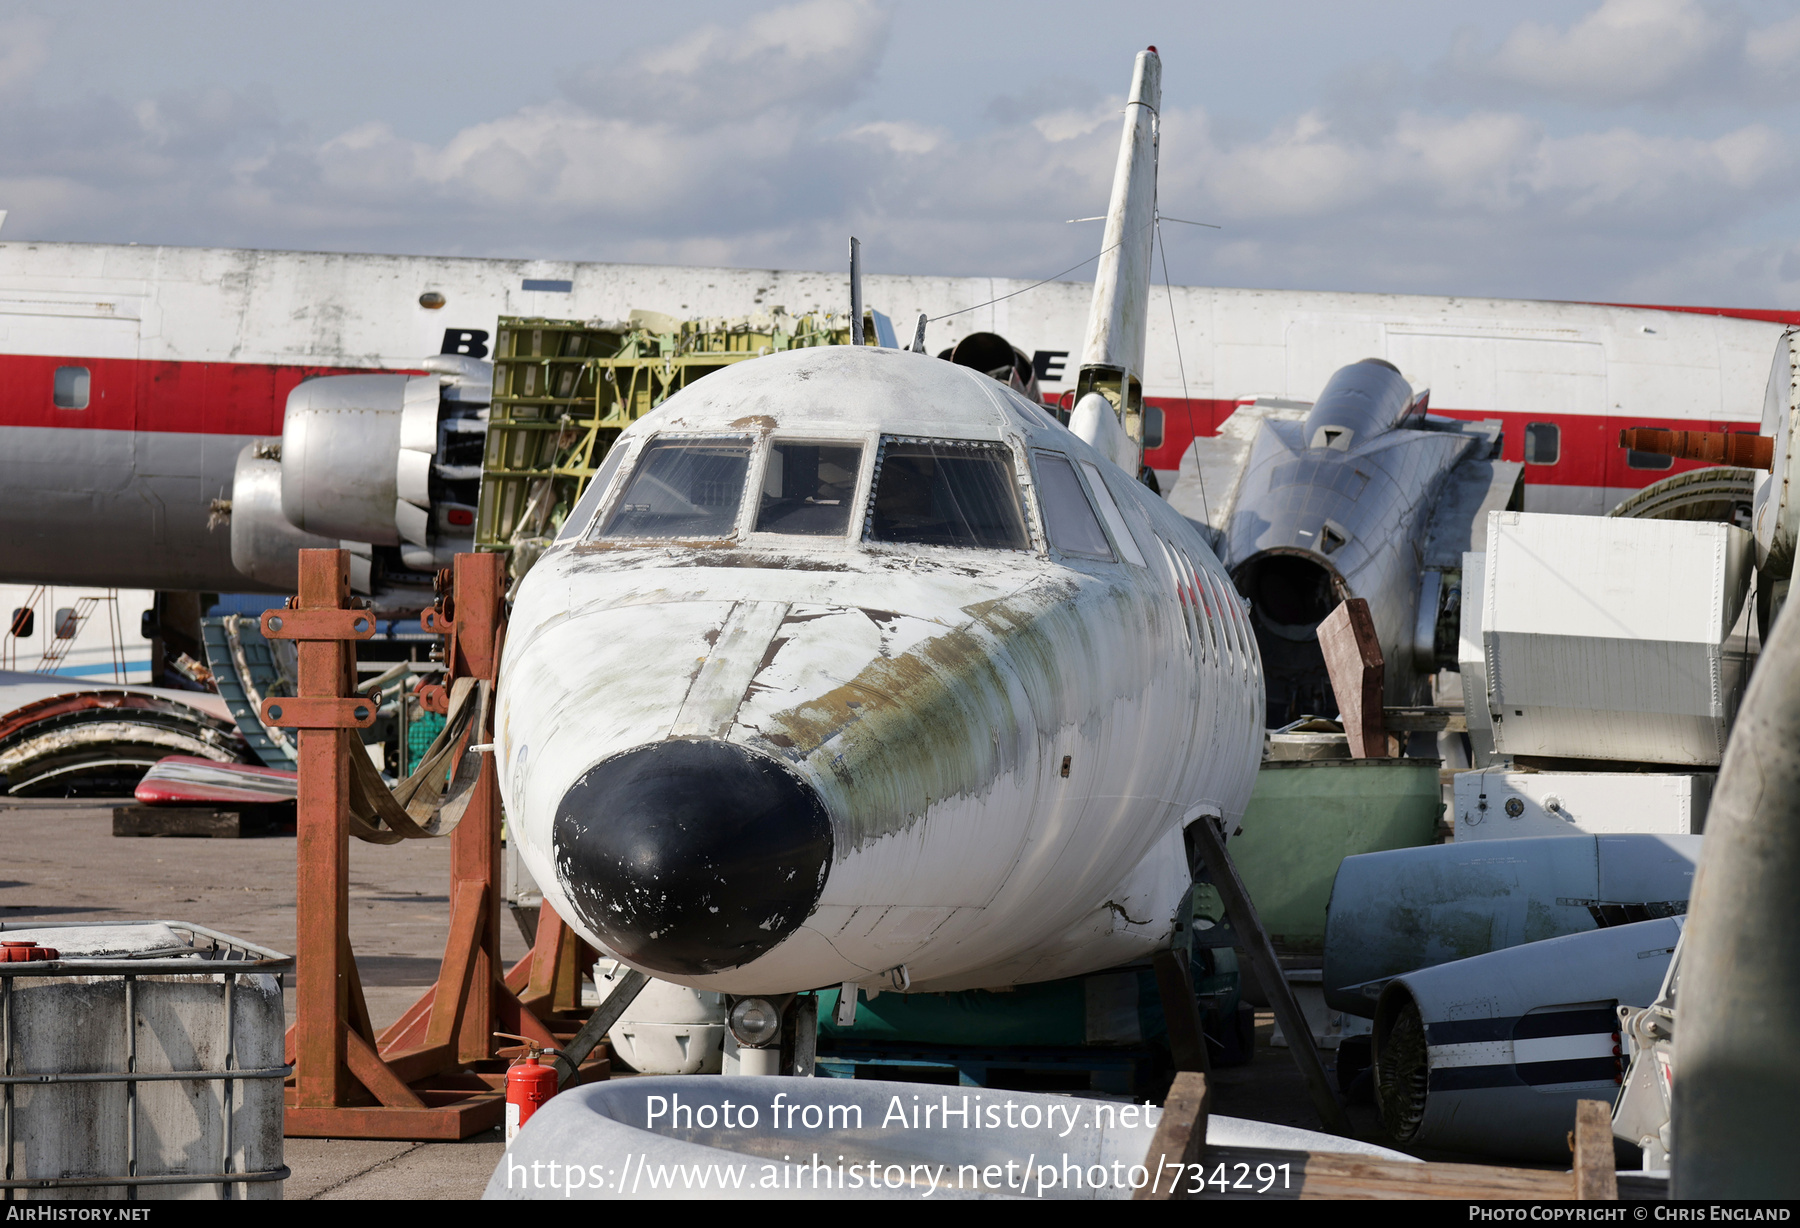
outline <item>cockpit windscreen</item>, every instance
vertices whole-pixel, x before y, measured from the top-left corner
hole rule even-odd
[[[861,446],[777,442],[772,444],[765,469],[756,532],[839,537],[847,531],[863,454]]]
[[[751,445],[749,438],[665,438],[652,441],[644,450],[625,490],[598,536],[610,539],[716,539],[728,537],[734,531],[745,484]]]
[[[998,443],[884,438],[867,537],[874,542],[1002,549],[1029,549],[1029,542],[1010,449]]]

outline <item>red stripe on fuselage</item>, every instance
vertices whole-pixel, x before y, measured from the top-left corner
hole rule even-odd
[[[418,374],[416,370],[363,367],[223,363],[14,355],[0,355],[0,426],[272,436],[281,434],[287,396],[303,380],[318,376],[373,373]],[[1526,466],[1527,484],[1637,489],[1675,473],[1706,467],[1700,462],[1679,460],[1665,470],[1631,469],[1617,432],[1633,425],[1677,430],[1756,431],[1757,422],[1458,410],[1432,407],[1430,413],[1468,420],[1499,419],[1505,426],[1504,460],[1522,461],[1527,423],[1554,422],[1561,431],[1558,463]],[[1144,454],[1150,467],[1173,471],[1194,437],[1211,437],[1241,402],[1236,399],[1149,397],[1145,401],[1163,411],[1163,445]],[[52,400],[57,367],[85,367],[89,373],[89,403],[86,409],[61,409]]]
[[[315,376],[376,373],[379,369],[302,365],[252,364],[0,355],[0,426],[272,436],[281,434],[287,396],[301,381]],[[55,371],[61,367],[83,367],[89,372],[89,402],[85,409],[58,409],[53,398]]]
[[[1677,460],[1667,469],[1636,469],[1629,467],[1627,451],[1617,444],[1621,429],[1637,426],[1690,431],[1758,431],[1758,422],[1686,418],[1657,418],[1628,415],[1588,415],[1447,409],[1431,406],[1430,414],[1471,421],[1498,420],[1504,425],[1503,460],[1523,463],[1526,426],[1532,423],[1554,423],[1559,429],[1559,456],[1554,464],[1527,464],[1524,477],[1528,485],[1639,489],[1671,475],[1705,467],[1705,462]],[[1155,469],[1176,470],[1193,436],[1210,437],[1241,402],[1230,400],[1147,397],[1146,402],[1164,411],[1163,446],[1145,451],[1146,463]]]
[[[1581,305],[1590,305],[1631,308],[1688,314],[1707,315],[1775,323],[1791,326],[1800,326],[1800,312],[1774,309],[1753,309],[1618,303],[1594,303]]]

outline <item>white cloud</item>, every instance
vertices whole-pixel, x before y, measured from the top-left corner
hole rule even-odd
[[[879,142],[894,153],[919,155],[931,153],[944,143],[945,134],[942,130],[906,121],[877,121],[852,129],[848,135],[866,138]]]
[[[1491,91],[1601,105],[1759,99],[1787,99],[1800,75],[1800,17],[1758,28],[1733,6],[1696,0],[1606,0],[1566,29],[1527,21],[1518,25],[1495,47],[1484,47],[1473,33],[1461,38],[1443,67],[1442,78],[1461,90]]]
[[[1041,115],[1032,120],[1032,126],[1044,140],[1055,143],[1078,139],[1090,135],[1110,121],[1116,126],[1120,123],[1121,109],[1116,105],[1102,105],[1083,109],[1064,109]]]
[[[888,35],[889,15],[869,0],[807,0],[753,15],[733,29],[709,23],[670,45],[650,50],[629,64],[596,65],[569,84],[570,95],[600,112],[692,127],[731,124],[739,116],[780,108],[835,108],[853,99],[878,63]]]
[[[11,208],[8,236],[836,268],[846,233],[864,238],[871,270],[1042,276],[1095,253],[1098,229],[1062,224],[1105,209],[1116,155],[1121,101],[1058,88],[997,100],[984,127],[954,132],[901,113],[870,114],[860,90],[880,66],[891,19],[865,0],[806,0],[592,68],[552,98],[468,125],[442,141],[420,141],[377,119],[322,138],[283,121],[258,95],[202,88],[129,103],[98,97],[51,105],[31,101],[29,39],[15,57],[0,26],[0,88],[17,62],[13,103],[0,109],[0,208]],[[1551,124],[1500,101],[1472,110],[1397,98],[1380,109],[1309,99],[1285,119],[1253,129],[1171,103],[1163,109],[1161,202],[1168,214],[1225,223],[1223,233],[1182,228],[1167,237],[1173,276],[1184,282],[1591,298],[1698,296],[1718,302],[1794,291],[1794,280],[1759,269],[1800,268],[1794,249],[1757,246],[1743,231],[1790,201],[1800,186],[1800,145],[1772,119],[1696,137],[1614,122]],[[1487,77],[1565,89],[1585,80],[1616,101],[1639,77],[1676,91],[1708,56],[1732,55],[1771,82],[1800,56],[1800,21],[1733,33],[1728,12],[1670,0],[1628,6],[1612,1],[1564,31],[1522,25],[1485,56]],[[1637,48],[1637,76],[1605,76],[1608,31]],[[1692,47],[1650,53],[1673,30]]]

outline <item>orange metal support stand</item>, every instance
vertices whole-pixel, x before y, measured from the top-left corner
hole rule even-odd
[[[297,1068],[286,1092],[286,1132],[289,1136],[443,1140],[461,1139],[498,1125],[504,1113],[505,1052],[494,1047],[495,1031],[527,1035],[542,1045],[557,1046],[580,1027],[580,970],[591,954],[546,905],[541,914],[534,951],[503,976],[500,955],[500,809],[495,766],[487,757],[464,817],[451,835],[450,928],[437,982],[397,1021],[377,1037],[364,998],[348,932],[349,755],[363,752],[349,730],[374,722],[373,703],[356,700],[353,640],[373,635],[374,616],[350,608],[347,552],[339,550],[301,550],[299,593],[288,609],[264,615],[265,635],[298,640],[298,697],[265,703],[265,720],[298,730],[299,752],[296,1023],[288,1034],[288,1058]],[[504,631],[504,564],[497,554],[463,554],[440,580],[440,599],[424,620],[428,629],[446,635],[447,683],[463,676],[495,681]],[[580,1070],[580,1082],[608,1076],[610,1066],[602,1050]],[[489,730],[471,728],[466,743],[487,741]]]

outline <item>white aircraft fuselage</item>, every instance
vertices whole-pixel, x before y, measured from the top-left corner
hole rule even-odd
[[[1234,826],[1246,806],[1261,752],[1262,670],[1240,598],[1195,527],[1020,395],[982,374],[906,350],[827,346],[741,363],[687,389],[625,431],[559,540],[520,584],[499,679],[495,743],[510,831],[549,903],[590,942],[662,980],[737,994],[797,991],[843,982],[937,990],[1037,981],[1120,964],[1168,945],[1190,881],[1181,831],[1201,813]]]

